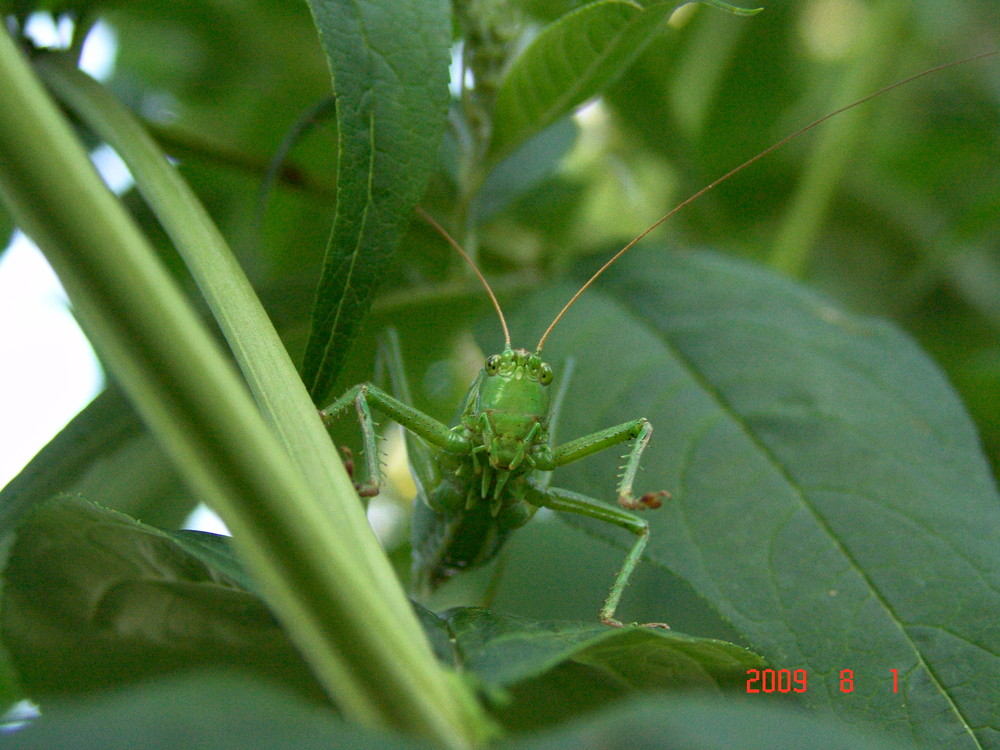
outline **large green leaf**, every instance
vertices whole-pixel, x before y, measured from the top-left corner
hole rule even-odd
[[[778,667],[809,670],[809,704],[848,720],[868,720],[938,747],[996,746],[1000,637],[995,625],[1000,612],[1000,563],[995,552],[1000,516],[997,492],[967,414],[940,372],[905,335],[888,323],[847,314],[824,298],[749,265],[706,254],[637,251],[589,292],[556,330],[546,354],[556,366],[572,353],[577,364],[559,431],[567,439],[628,418],[647,416],[656,427],[639,490],[669,489],[675,498],[647,516],[652,526],[649,557],[684,578]],[[617,456],[610,451],[556,473],[555,482],[611,499]],[[533,300],[524,305],[513,329],[543,328],[561,299]],[[621,614],[666,619],[682,629],[663,600],[637,602],[626,595]],[[841,691],[841,670],[853,671],[853,692]],[[893,692],[892,669],[899,674],[898,694]]]
[[[421,194],[437,156],[448,105],[448,47],[451,37],[450,6],[443,0],[365,0],[356,3],[339,0],[309,0],[320,36],[329,58],[337,104],[338,141],[337,210],[313,310],[312,326],[303,364],[303,378],[315,400],[323,399],[342,365],[346,353]]]
[[[604,750],[661,750],[665,748],[698,748],[702,750],[840,750],[900,750],[913,744],[900,744],[808,714],[782,702],[770,701],[767,696],[757,701],[727,701],[663,695],[637,698],[545,733],[505,746],[519,750],[576,750],[580,748],[600,748]]]
[[[218,545],[199,537],[176,537],[79,498],[67,497],[40,504],[19,528],[4,569],[0,625],[0,635],[26,690],[35,700],[62,694],[78,694],[195,667],[216,666],[240,667],[320,700],[323,692],[265,604],[233,581],[242,577],[233,557]]]

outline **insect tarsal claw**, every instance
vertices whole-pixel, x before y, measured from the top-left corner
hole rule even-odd
[[[363,485],[355,483],[355,489],[360,497],[373,497],[379,494],[379,488],[378,484],[370,483]]]
[[[669,625],[665,623],[653,622],[640,624],[636,622],[631,622],[628,627],[635,627],[670,630],[671,629]],[[601,618],[601,623],[612,627],[619,628],[626,627],[623,623],[613,618]]]
[[[639,499],[639,503],[643,506],[650,509],[655,509],[661,507],[664,500],[670,499],[670,493],[664,490],[654,492],[646,493]]]

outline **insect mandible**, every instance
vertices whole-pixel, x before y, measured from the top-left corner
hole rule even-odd
[[[539,508],[581,515],[610,523],[636,536],[598,614],[601,623],[621,627],[614,615],[626,586],[641,558],[649,537],[649,523],[630,511],[658,508],[669,495],[664,489],[636,496],[633,485],[644,452],[652,434],[652,424],[640,417],[554,446],[550,441],[554,396],[555,373],[540,355],[550,333],[577,299],[615,262],[655,228],[702,195],[786,143],[839,114],[922,76],[995,53],[990,52],[925,70],[886,87],[815,120],[737,166],[672,209],[615,254],[570,299],[543,334],[534,351],[513,347],[501,308],[483,275],[457,242],[431,216],[417,209],[464,258],[483,284],[499,316],[504,335],[504,348],[488,357],[465,397],[457,423],[452,428],[409,405],[405,384],[399,398],[369,383],[356,385],[320,412],[326,426],[353,405],[357,412],[363,439],[364,470],[357,487],[361,496],[377,495],[381,481],[373,410],[382,413],[422,440],[430,449],[418,478],[420,500],[415,506],[413,522],[414,579],[417,589],[430,592],[454,574],[483,565],[495,558],[510,533],[528,522]],[[567,489],[548,486],[547,472],[623,443],[631,443],[617,484],[618,508]],[[648,623],[654,627],[667,627],[661,623]]]

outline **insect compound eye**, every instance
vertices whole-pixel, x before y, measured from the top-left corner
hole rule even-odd
[[[544,386],[549,385],[553,379],[553,373],[551,367],[546,363],[541,363],[538,378],[540,383]]]
[[[499,370],[501,359],[499,355],[494,354],[487,358],[485,365],[486,372],[490,375],[496,375]]]

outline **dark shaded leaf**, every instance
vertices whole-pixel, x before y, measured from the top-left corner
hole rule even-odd
[[[330,62],[337,105],[338,141],[337,210],[314,306],[311,331],[303,363],[303,378],[315,400],[322,400],[331,387],[376,288],[409,221],[413,207],[423,191],[438,152],[448,104],[448,47],[451,38],[450,7],[444,0],[366,1],[354,4],[337,0],[311,0],[310,5]]]
[[[562,118],[527,140],[508,157],[495,166],[486,179],[477,194],[475,205],[475,218],[477,222],[485,221],[505,208],[515,199],[526,194],[546,177],[554,172],[573,144],[577,136],[577,128],[571,118]]]
[[[255,583],[243,567],[232,546],[232,540],[229,536],[194,530],[180,530],[170,534],[171,540],[210,567],[247,591],[256,592]]]
[[[747,668],[766,666],[759,656],[732,644],[711,639],[701,639],[664,629],[639,626],[616,628],[589,622],[539,622],[476,608],[464,608],[445,613],[445,619],[454,638],[464,667],[474,672],[485,682],[501,686],[509,686],[535,677],[563,662],[570,660],[603,668],[606,674],[637,688],[649,689],[686,686],[709,687],[742,684]]]
[[[27,691],[36,699],[54,695],[80,693],[200,666],[234,666],[286,684],[318,700],[323,695],[308,669],[267,608],[257,598],[190,553],[192,543],[179,544],[171,535],[78,498],[66,497],[40,504],[19,528],[4,570],[0,634]],[[218,550],[206,556],[214,564],[221,558]]]
[[[0,207],[0,258],[2,258],[9,245],[12,235],[14,229],[13,222],[9,214],[4,207]]]
[[[445,620],[432,611],[413,601],[415,612],[425,632],[438,659],[451,667],[457,667],[459,663],[452,637]]]
[[[813,750],[900,750],[913,744],[899,744],[873,733],[868,733],[829,719],[818,718],[788,705],[777,704],[767,698],[756,701],[745,700],[739,702],[662,695],[635,699],[542,735],[504,745],[511,750],[574,750],[580,748],[599,748],[606,750],[796,750],[807,747]]]
[[[74,701],[49,705],[41,718],[28,727],[4,739],[4,748],[42,750],[60,750],[71,747],[80,750],[176,750],[180,748],[211,748],[215,750],[273,750],[293,748],[297,750],[414,750],[425,746],[385,732],[375,732],[342,722],[333,712],[309,703],[284,689],[239,673],[205,672],[181,677],[165,678],[139,686]]]

